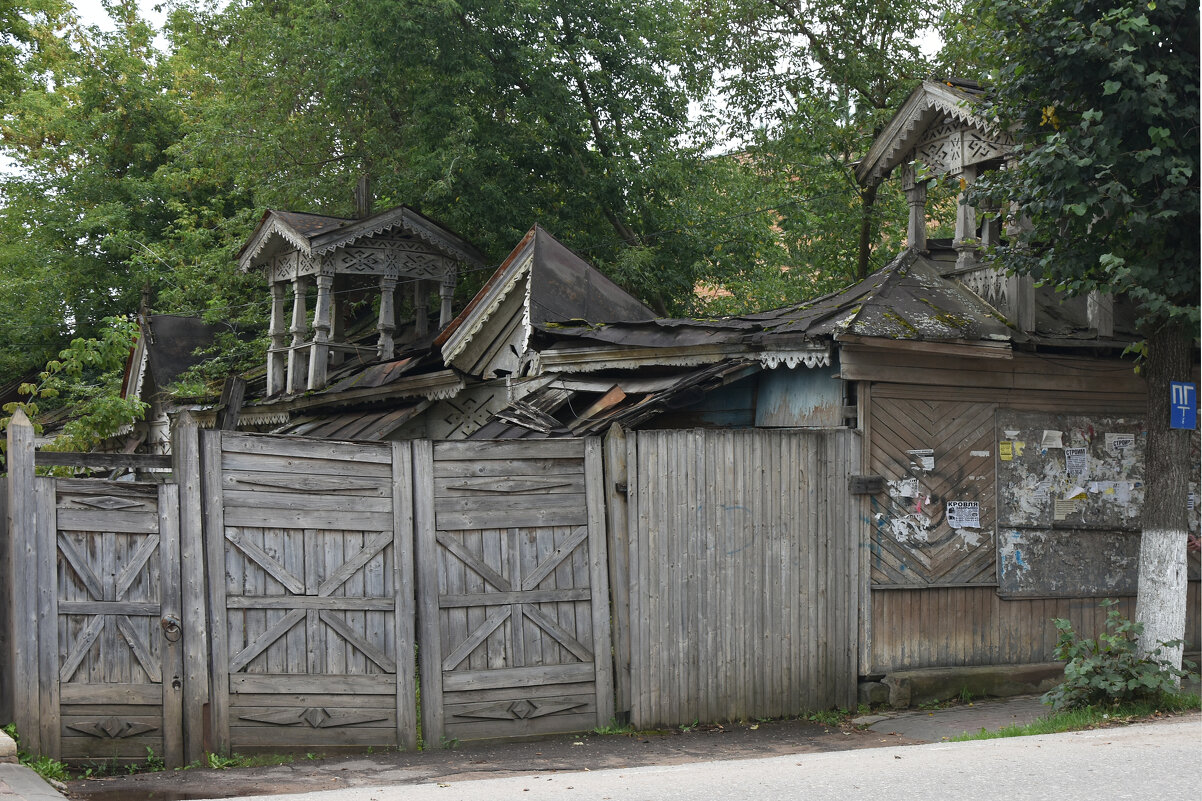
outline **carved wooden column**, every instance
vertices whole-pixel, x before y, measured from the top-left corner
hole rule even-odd
[[[926,203],[927,187],[925,182],[916,180],[915,169],[911,163],[903,173],[903,187],[909,208],[909,212],[907,232],[907,240],[911,248],[917,251],[926,251]]]
[[[415,337],[420,340],[429,334],[428,318],[428,309],[429,287],[426,281],[418,279],[414,281],[414,293],[413,297],[414,311]]]
[[[317,294],[313,325],[314,337],[310,350],[309,371],[307,386],[309,390],[319,389],[325,386],[327,372],[331,323],[332,289],[334,277],[332,273],[323,273],[316,276]]]
[[[439,286],[439,292],[441,303],[439,323],[439,330],[443,329],[450,323],[453,318],[453,302],[455,286],[455,276],[452,274],[443,278]]]
[[[957,252],[957,269],[971,267],[977,260],[976,256],[978,245],[976,233],[976,216],[974,207],[965,203],[966,191],[962,191],[957,197],[957,213],[955,235],[952,245]],[[967,186],[975,181],[977,170],[976,166],[965,166],[962,171],[960,176]]]
[[[398,277],[385,275],[380,277],[380,293],[379,316],[377,328],[379,333],[379,337],[377,346],[379,358],[383,360],[392,359],[395,353],[394,335],[396,328],[396,320],[394,300]]]
[[[268,354],[267,395],[271,396],[282,392],[286,387],[287,347],[285,320],[286,285],[280,281],[274,281],[270,284],[271,300],[271,310],[269,327],[270,345]]]
[[[309,279],[305,276],[297,276],[292,280],[293,304],[292,324],[290,329],[291,341],[287,364],[287,392],[294,393],[302,391],[305,387],[305,369],[307,365],[302,358],[299,348],[304,344],[304,337],[307,332],[307,316],[305,296]]]

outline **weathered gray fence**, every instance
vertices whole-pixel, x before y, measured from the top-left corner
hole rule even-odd
[[[619,490],[611,495],[610,521],[616,603],[619,704],[636,727],[788,715],[835,706],[853,707],[856,701],[859,576],[858,507],[849,496],[847,476],[859,466],[859,436],[851,431],[694,430],[611,433],[607,446],[610,480]]]
[[[198,759],[204,752],[416,745],[417,735],[415,646],[420,643],[422,731],[427,742],[578,731],[627,715],[639,726],[787,714],[855,702],[858,554],[845,476],[858,461],[859,438],[853,432],[709,431],[614,433],[604,448],[599,440],[353,443],[215,431],[199,432],[186,417],[177,427],[172,481],[161,483],[35,478],[31,426],[19,418],[9,427],[8,535],[0,557],[5,572],[4,693],[27,748],[68,760],[144,760],[148,747],[174,765]]]

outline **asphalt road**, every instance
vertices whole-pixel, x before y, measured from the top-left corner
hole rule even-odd
[[[573,801],[696,801],[700,799],[752,799],[770,801],[789,799],[920,801],[990,799],[1013,801],[1119,801],[1126,799],[1167,801],[1198,798],[1202,780],[1202,723],[1195,719],[1045,736],[798,755],[735,761],[716,761],[676,765],[432,784],[353,789],[273,796],[270,801],[478,801],[569,799]]]

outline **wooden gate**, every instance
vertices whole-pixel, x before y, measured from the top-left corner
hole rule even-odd
[[[612,673],[599,440],[414,442],[420,587],[423,733],[427,742],[579,731],[608,723],[612,715]]]
[[[206,545],[213,635],[211,649],[213,735],[217,751],[240,750],[385,746],[416,747],[415,678],[410,445],[339,442],[263,435],[204,432],[202,440]]]
[[[36,479],[38,557],[40,752],[63,760],[142,761],[152,752],[164,758],[169,766],[182,765],[182,668],[178,509],[178,493],[175,485],[60,479]]]

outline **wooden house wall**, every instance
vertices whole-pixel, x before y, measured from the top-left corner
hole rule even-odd
[[[1128,363],[1054,355],[1014,354],[1012,358],[973,359],[927,353],[903,346],[894,348],[845,347],[842,351],[841,377],[859,381],[860,417],[865,436],[863,472],[897,481],[913,473],[932,490],[931,504],[961,497],[981,503],[980,543],[958,542],[944,520],[931,527],[926,541],[900,542],[888,521],[900,504],[886,493],[866,500],[869,523],[869,605],[861,634],[861,674],[877,674],[895,670],[942,666],[1027,663],[1051,660],[1056,638],[1052,618],[1068,618],[1080,633],[1093,636],[1104,626],[1105,616],[1095,597],[1005,599],[998,596],[993,516],[996,512],[994,413],[998,408],[1111,416],[1142,415],[1147,409],[1143,380],[1134,375]],[[1200,648],[1198,581],[1190,581],[1187,650]],[[934,470],[911,469],[909,450],[934,447]],[[1134,597],[1121,597],[1120,611],[1134,615]]]

